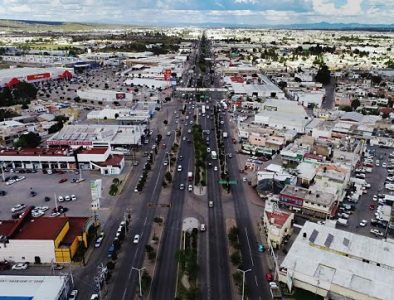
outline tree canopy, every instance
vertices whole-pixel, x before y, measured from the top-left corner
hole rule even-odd
[[[17,141],[14,146],[16,147],[29,148],[34,148],[38,146],[41,142],[41,138],[38,134],[31,132],[28,133],[23,135],[21,135]]]

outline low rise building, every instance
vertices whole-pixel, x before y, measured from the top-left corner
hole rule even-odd
[[[0,259],[10,261],[36,263],[62,263],[71,262],[81,244],[88,247],[87,233],[90,226],[93,225],[93,220],[88,217],[66,217],[60,216],[56,218],[48,217],[33,218],[31,215],[32,206],[23,213],[22,217],[16,220],[2,220],[0,226],[1,243],[0,254]]]
[[[279,280],[287,285],[290,291],[295,287],[306,290],[329,299],[351,299],[370,300],[375,299],[390,300],[394,298],[394,261],[393,257],[394,249],[394,244],[381,239],[375,239],[326,226],[310,222],[306,222],[280,266]]]
[[[105,104],[117,102],[122,103],[129,103],[133,102],[133,94],[128,92],[120,92],[111,90],[89,89],[85,89],[81,90],[77,90],[77,95],[82,99],[83,99],[97,103],[101,102],[101,103]]]
[[[263,217],[263,223],[268,243],[275,249],[280,247],[283,243],[285,239],[292,235],[292,227],[294,218],[294,214],[288,212],[282,211],[274,207],[277,204],[268,201],[267,200]]]

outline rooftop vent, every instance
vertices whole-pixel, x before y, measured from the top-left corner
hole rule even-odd
[[[313,243],[314,243],[317,237],[317,236],[319,233],[318,231],[314,229],[309,239],[310,242]]]

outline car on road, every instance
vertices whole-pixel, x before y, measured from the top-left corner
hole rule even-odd
[[[188,186],[188,191],[191,192],[193,191],[193,187],[190,183]]]
[[[269,282],[269,285],[271,289],[277,289],[278,287],[277,283],[273,281]]]
[[[206,227],[205,224],[201,224],[200,227],[200,231],[202,232],[206,231]]]
[[[366,220],[362,220],[359,225],[362,227],[365,227],[368,223],[368,221]]]
[[[97,294],[92,294],[90,300],[98,300],[99,299],[99,295]]]
[[[134,244],[138,244],[139,242],[140,236],[141,235],[137,234],[134,236],[133,242]]]
[[[25,207],[26,209],[26,205],[22,203],[20,204],[18,204],[11,208],[11,212],[17,212],[24,209]]]
[[[263,244],[259,243],[258,245],[258,249],[256,250],[260,253],[263,253],[265,250],[265,248]]]
[[[59,183],[63,183],[67,181],[69,179],[65,178],[63,178],[59,180]]]
[[[12,266],[12,270],[26,270],[28,268],[29,264],[27,263],[19,263],[15,264]]]
[[[95,244],[95,248],[99,248],[101,246],[103,239],[103,237],[98,237],[96,240]]]
[[[376,206],[373,204],[371,204],[370,203],[369,208],[371,211],[375,210]]]
[[[180,184],[179,187],[180,190],[184,190],[185,189],[185,185],[184,184]]]
[[[35,197],[37,194],[38,193],[34,191],[30,191],[30,195],[31,197]]]
[[[208,152],[206,153],[210,153],[211,151],[210,147],[207,147],[206,151]]]
[[[271,272],[269,272],[265,274],[265,279],[269,282],[273,281],[273,276]]]
[[[69,295],[68,298],[68,300],[73,300],[77,299],[78,291],[79,290],[72,290]]]
[[[179,172],[183,171],[182,170],[182,165],[178,165],[177,170]]]
[[[2,190],[0,192],[0,196],[4,196],[8,193],[6,191]]]
[[[213,201],[209,201],[209,206],[211,209],[214,205]]]
[[[68,195],[67,194],[64,198],[65,201],[70,201],[71,199],[72,198]]]
[[[63,196],[59,196],[58,199],[59,202],[63,202],[64,200]]]
[[[216,166],[214,166],[214,171],[218,171],[218,167]]]
[[[76,201],[77,199],[77,198],[74,194],[72,195],[71,196],[71,201]]]
[[[166,159],[163,164],[165,166],[169,165],[168,164],[168,161]]]

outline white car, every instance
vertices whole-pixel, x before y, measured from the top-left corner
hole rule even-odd
[[[79,290],[72,290],[70,294],[69,295],[68,300],[73,300],[77,299],[78,291]]]
[[[188,186],[188,191],[191,192],[193,191],[193,187],[190,183]]]
[[[45,213],[43,211],[37,210],[39,211],[32,211],[31,213],[32,217],[37,218],[43,216]]]
[[[269,285],[271,289],[277,289],[278,288],[278,284],[277,286],[276,282],[271,281],[270,283],[269,281]]]
[[[61,213],[57,212],[53,212],[51,215],[51,217],[57,217],[61,215]]]
[[[70,201],[71,199],[72,198],[68,195],[67,194],[64,198],[65,201]]]
[[[373,201],[377,202],[376,201],[378,200],[378,196],[377,195],[373,195]]]
[[[218,171],[218,167],[216,166],[214,166],[214,171]]]
[[[24,209],[26,206],[25,204],[17,204],[17,205],[11,208],[11,212],[13,212],[13,213]]]
[[[387,164],[386,163],[382,163],[382,167],[386,168],[387,166]]]
[[[72,195],[71,196],[71,201],[76,201],[77,199],[77,198],[74,194]]]
[[[98,239],[97,237],[95,244],[95,248],[99,248],[100,247],[103,240],[103,237],[99,237]]]
[[[11,185],[16,182],[15,180],[11,179],[7,181],[6,184],[7,185]]]
[[[134,236],[133,242],[134,244],[138,244],[139,242],[140,236],[141,235],[137,234]]]
[[[58,199],[59,202],[63,202],[64,200],[63,196],[59,196]]]
[[[206,150],[207,150],[207,153],[210,153],[211,151],[211,150],[208,146]]]
[[[26,270],[28,267],[28,263],[18,263],[12,266],[12,270]]]
[[[380,231],[376,229],[371,229],[370,232],[371,233],[375,235],[376,236],[384,237],[382,236],[384,236],[383,232]]]
[[[362,227],[365,227],[367,225],[368,221],[366,220],[362,220],[359,225]]]

